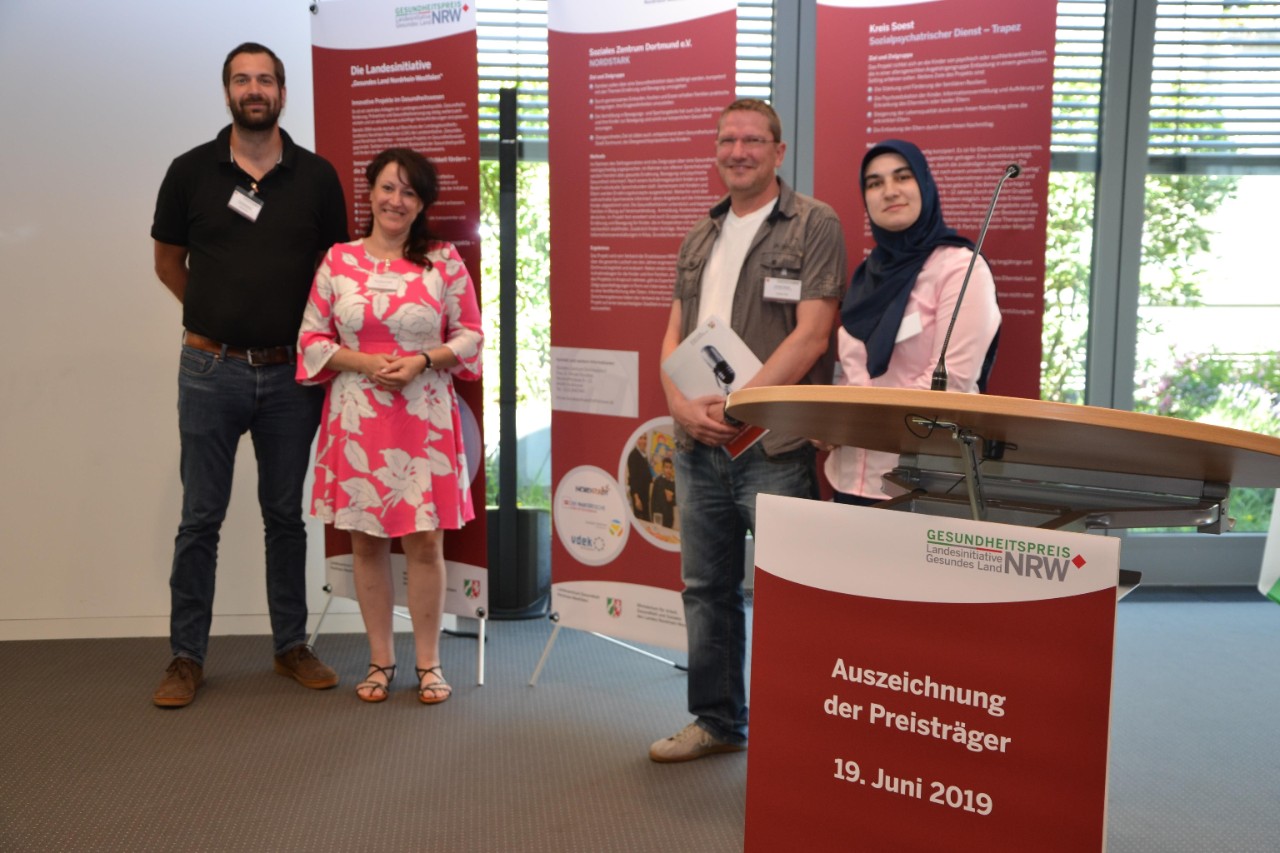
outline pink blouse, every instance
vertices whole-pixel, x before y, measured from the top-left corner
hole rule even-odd
[[[921,269],[908,301],[887,371],[874,379],[867,373],[865,344],[840,327],[837,334],[839,368],[835,385],[928,389],[972,253],[967,247],[943,246],[935,249]],[[983,360],[1001,321],[994,281],[985,260],[978,257],[947,349],[946,362],[950,391],[975,393]],[[898,465],[898,454],[840,446],[827,457],[824,470],[833,487],[839,492],[872,498],[889,498],[882,477]]]

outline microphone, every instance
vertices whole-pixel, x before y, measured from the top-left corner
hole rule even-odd
[[[731,390],[731,386],[736,377],[735,372],[714,345],[704,345],[701,349],[702,356],[707,365],[711,368],[717,383],[726,393]]]
[[[1018,163],[1011,163],[1006,168],[998,182],[962,283],[958,298],[952,313],[936,367],[932,376],[931,391],[947,391],[948,376],[945,364],[946,353],[970,278],[977,260],[1000,193],[1006,180],[1018,177],[1022,170]]]

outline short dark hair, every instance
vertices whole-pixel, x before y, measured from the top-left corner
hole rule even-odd
[[[229,89],[230,77],[230,67],[233,59],[240,54],[265,54],[271,57],[274,65],[274,69],[278,84],[281,89],[285,88],[285,69],[282,60],[269,48],[259,43],[253,42],[245,42],[232,49],[225,59],[222,72],[222,78],[224,89]]]
[[[745,111],[754,112],[764,116],[768,124],[774,142],[782,142],[782,130],[780,118],[774,109],[765,101],[747,98],[734,101],[721,112],[717,125],[717,127],[727,114],[734,111]]]
[[[428,228],[427,211],[439,196],[439,182],[436,168],[430,160],[418,152],[408,148],[390,148],[379,153],[366,167],[365,174],[370,191],[385,167],[394,163],[402,170],[405,178],[423,203],[423,210],[410,226],[410,232],[403,249],[404,257],[414,263],[430,269],[431,263],[427,256],[428,247],[434,240]],[[365,236],[372,233],[373,221],[371,217],[368,231]]]

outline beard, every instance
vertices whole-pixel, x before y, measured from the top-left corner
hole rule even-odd
[[[247,131],[264,131],[273,129],[277,125],[280,112],[279,106],[264,98],[254,98],[230,102],[229,106],[234,123],[240,128]],[[245,108],[247,104],[263,104],[267,109],[259,116],[251,116],[246,113]]]

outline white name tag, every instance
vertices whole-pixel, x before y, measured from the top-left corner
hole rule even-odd
[[[765,277],[763,297],[766,301],[791,302],[799,302],[801,294],[801,281],[797,279],[789,279],[770,277]]]
[[[236,187],[228,203],[228,207],[250,221],[255,223],[263,205],[263,201],[240,187]]]
[[[922,321],[919,312],[917,312],[904,317],[900,324],[899,330],[895,339],[895,344],[916,336],[922,332]]]
[[[396,292],[400,289],[403,279],[399,274],[390,272],[385,272],[370,276],[366,285],[368,290],[379,292]]]

